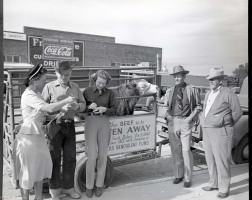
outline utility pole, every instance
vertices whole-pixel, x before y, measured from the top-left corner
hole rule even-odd
[[[157,59],[157,71],[161,71],[161,58],[160,54],[158,54],[156,55]]]
[[[2,195],[3,187],[3,124],[4,123],[0,123],[0,178],[0,199],[3,199]],[[4,66],[3,61],[3,39],[2,41],[3,35],[3,1],[1,1],[0,6],[0,25],[1,23],[0,32],[0,39],[1,37],[0,44],[0,62],[1,66]],[[4,85],[2,82],[0,85],[0,96],[3,96],[3,89]],[[0,77],[3,77],[3,67],[0,67]],[[3,113],[3,103],[1,103],[0,106],[0,113]],[[0,115],[0,118],[1,122],[3,122],[3,115]]]

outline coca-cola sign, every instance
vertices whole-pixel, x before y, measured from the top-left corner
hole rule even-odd
[[[75,64],[75,66],[84,66],[84,41],[74,41],[56,38],[44,38],[36,36],[28,36],[28,46],[29,62],[34,64],[39,63],[43,63],[45,67],[46,66],[49,66],[54,67],[57,65],[57,61],[62,60],[67,60],[71,62],[71,64]]]
[[[61,39],[55,38],[43,38],[43,57],[46,59],[62,59],[72,61],[73,59],[73,52],[74,46],[73,41]]]
[[[56,59],[60,58],[64,59],[68,59],[72,60],[73,56],[73,46],[66,46],[51,44],[44,44],[44,49],[43,54],[44,52],[44,58],[56,58]]]

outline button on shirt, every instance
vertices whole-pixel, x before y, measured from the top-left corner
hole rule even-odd
[[[206,117],[212,106],[216,98],[220,92],[220,90],[221,86],[220,86],[216,89],[218,90],[213,91],[215,90],[211,90],[211,91],[208,96],[208,98],[206,102],[205,114],[205,118]]]
[[[105,113],[106,116],[112,116],[116,114],[116,107],[117,109],[115,96],[113,92],[113,91],[107,88],[103,88],[101,94],[99,91],[96,87],[97,86],[92,86],[94,87],[89,87],[84,90],[83,95],[87,103],[87,106],[84,112],[92,112],[92,110],[87,107],[93,103],[97,103],[97,107],[102,106],[102,107],[106,107],[107,109]]]
[[[62,100],[67,98],[67,97],[71,96],[76,98],[78,103],[79,103],[79,110],[77,111],[82,112],[86,107],[86,102],[80,89],[78,85],[72,82],[69,82],[69,86],[67,86],[60,84],[58,80],[56,80],[46,84],[43,90],[42,95],[46,102],[49,103],[53,103],[58,102]],[[49,113],[51,114],[55,114],[59,112],[54,112],[56,113]]]

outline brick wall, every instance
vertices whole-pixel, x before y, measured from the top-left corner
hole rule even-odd
[[[59,38],[72,40],[89,41],[102,42],[115,43],[115,37],[102,36],[96,35],[87,34],[79,33],[69,32],[54,30],[45,29],[30,27],[24,27],[24,33],[31,36],[46,36],[51,37],[53,36]]]
[[[115,43],[115,38],[113,37],[102,36],[85,34],[52,30],[29,27],[24,27],[24,33],[28,36],[53,37],[69,40],[77,41],[84,41],[84,66],[111,66],[111,63],[117,63],[124,64],[122,63],[138,64],[141,62],[148,62],[152,65],[157,65],[157,60],[156,55],[160,54],[162,58],[162,48],[150,47],[125,44],[121,44]],[[22,62],[28,62],[28,46],[27,41],[8,40],[4,39],[4,54],[12,55],[15,54],[22,56]]]
[[[16,40],[4,39],[3,42],[3,49],[4,55],[17,55],[21,56],[21,62],[26,63],[28,59],[28,58],[27,41],[20,41]]]
[[[91,42],[87,41],[89,42],[85,42],[85,48],[84,53],[85,51],[85,65],[88,66],[110,66],[112,62],[125,63],[133,63],[137,64],[140,62],[148,62],[151,64],[155,65],[157,61],[156,60],[156,55],[158,54],[162,55],[162,49],[160,48],[148,47],[132,45],[111,43]]]

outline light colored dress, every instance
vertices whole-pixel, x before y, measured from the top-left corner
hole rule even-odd
[[[30,189],[34,186],[34,182],[37,182],[47,178],[51,179],[52,169],[52,162],[44,131],[41,129],[42,125],[45,121],[46,112],[40,111],[41,107],[46,104],[41,95],[38,94],[27,88],[22,95],[21,100],[21,107],[23,122],[15,140],[13,146],[13,153],[14,179],[18,180],[19,186],[24,189]]]

